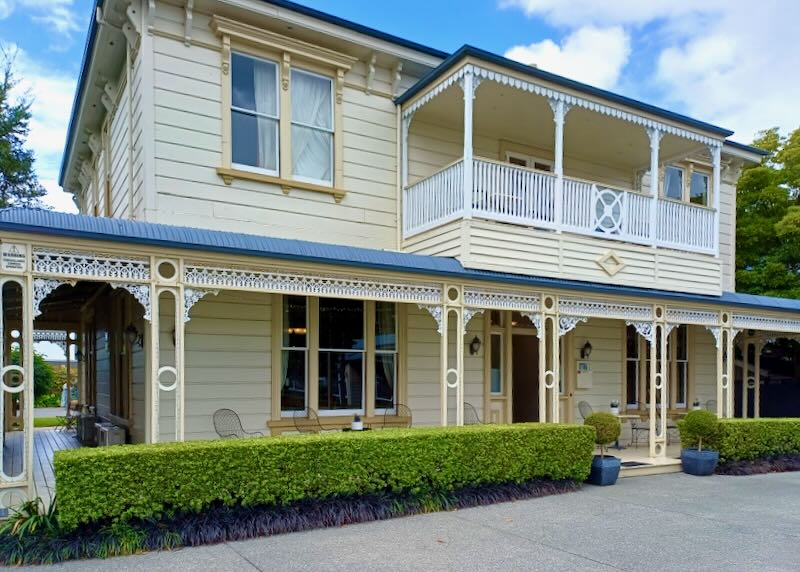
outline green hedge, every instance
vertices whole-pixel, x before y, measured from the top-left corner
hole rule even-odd
[[[752,460],[782,454],[800,454],[800,418],[767,418],[763,419],[726,419],[720,420],[717,436],[703,447],[719,451],[721,462],[731,461]],[[682,442],[686,443],[686,436],[680,422],[678,424],[681,431]]]
[[[233,505],[285,504],[309,498],[323,499],[337,496],[384,492],[434,494],[472,485],[508,482],[522,482],[537,478],[583,481],[588,475],[594,447],[594,432],[590,427],[562,425],[523,424],[500,426],[485,425],[464,427],[399,430],[209,441],[57,451],[54,461],[60,524],[68,529],[96,520],[156,517],[171,509],[200,511],[216,502]]]

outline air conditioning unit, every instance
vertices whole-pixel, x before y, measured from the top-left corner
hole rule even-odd
[[[95,423],[97,430],[97,440],[98,446],[121,445],[126,443],[126,433],[125,428],[116,426],[108,422]]]

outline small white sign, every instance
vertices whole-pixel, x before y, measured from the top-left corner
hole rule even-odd
[[[577,379],[576,384],[577,389],[587,389],[592,388],[593,383],[591,366],[588,360],[578,360],[576,364]]]
[[[3,243],[0,246],[0,267],[2,271],[15,272],[25,272],[27,269],[27,248],[25,244],[11,243]]]

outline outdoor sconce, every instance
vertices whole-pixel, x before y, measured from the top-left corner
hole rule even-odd
[[[127,340],[131,345],[138,344],[140,348],[143,347],[143,336],[139,332],[135,326],[131,324],[127,327],[125,331],[125,335]]]
[[[584,360],[589,358],[592,352],[592,347],[591,343],[587,340],[583,347],[581,348],[580,353],[580,357]]]
[[[77,348],[75,352],[75,358],[77,362],[84,362],[84,355],[81,349]]]
[[[481,341],[476,335],[472,340],[469,345],[469,349],[470,355],[474,355],[478,354],[479,351],[481,346]]]

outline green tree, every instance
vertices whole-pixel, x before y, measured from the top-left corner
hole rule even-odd
[[[31,101],[29,97],[13,97],[12,92],[17,83],[12,68],[14,57],[0,51],[0,125],[0,209],[11,206],[28,207],[42,207],[41,198],[47,193],[39,182],[34,170],[34,156],[32,150],[26,148],[26,142],[29,132],[29,124],[31,117]]]
[[[40,396],[53,393],[61,390],[56,384],[57,380],[53,368],[46,362],[44,357],[34,351],[34,396]],[[19,349],[13,349],[11,353],[11,363],[15,365],[20,365],[20,353]]]
[[[800,128],[785,137],[781,136],[777,127],[760,132],[753,145],[769,152],[760,165],[749,167],[744,170],[737,185],[736,284],[739,291],[791,298],[800,298]]]

